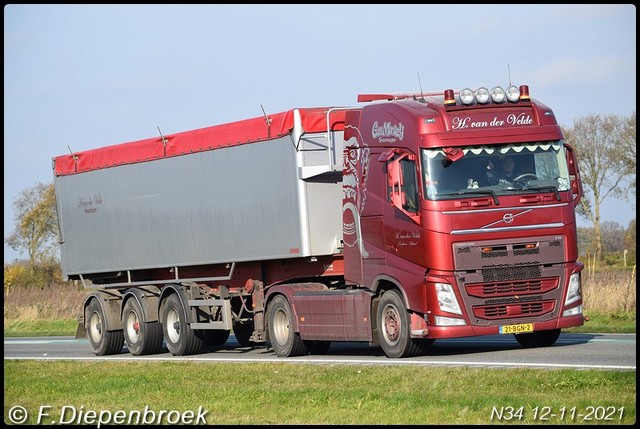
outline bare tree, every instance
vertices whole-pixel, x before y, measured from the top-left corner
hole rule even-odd
[[[629,182],[628,186],[619,189],[619,195],[627,201],[629,201],[629,194],[633,194],[633,199],[635,204],[636,188],[636,168],[637,164],[636,155],[636,113],[634,112],[624,121],[621,138],[618,145],[614,148],[615,154],[621,161],[622,166],[629,173]]]
[[[15,231],[5,238],[5,243],[15,250],[20,252],[25,251],[28,255],[32,268],[36,263],[51,259],[55,255],[58,231],[54,184],[38,184],[21,192],[14,201],[15,215]]]
[[[595,252],[598,260],[602,260],[602,241],[600,209],[604,201],[612,195],[624,195],[632,185],[635,194],[635,111],[631,118],[623,118],[617,115],[590,115],[574,120],[574,126],[570,129],[563,129],[565,138],[576,150],[584,189],[593,199],[586,197],[581,200],[581,205],[577,212],[593,223]],[[626,145],[633,140],[633,150]],[[633,159],[633,169],[628,163]]]
[[[620,223],[613,221],[603,221],[601,225],[602,243],[603,253],[607,254],[620,252],[621,254],[624,249],[624,239],[627,231],[624,229]]]

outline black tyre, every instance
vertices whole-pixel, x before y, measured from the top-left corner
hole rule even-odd
[[[268,331],[270,343],[276,355],[283,357],[299,356],[308,354],[308,349],[300,337],[294,330],[293,312],[287,299],[283,295],[278,295],[269,304],[267,310]]]
[[[161,350],[163,337],[162,327],[159,322],[146,322],[144,316],[142,309],[138,301],[134,297],[127,300],[123,309],[123,329],[125,342],[130,353],[137,356],[157,353]]]
[[[322,355],[327,353],[331,345],[331,341],[311,340],[303,340],[310,354],[315,355]]]
[[[254,324],[253,320],[242,320],[234,323],[233,328],[234,335],[236,339],[241,346],[253,346],[257,344],[249,339],[253,333],[254,329]]]
[[[518,334],[514,334],[514,336],[520,345],[526,348],[545,347],[553,345],[557,340],[561,332],[561,329],[551,330],[539,331],[530,333]]]
[[[91,300],[85,311],[85,318],[87,337],[94,353],[99,356],[115,354],[121,352],[124,345],[124,336],[122,330],[110,331],[106,330],[107,325],[105,315],[97,299]]]
[[[200,352],[204,342],[201,333],[191,329],[188,325],[185,311],[177,294],[172,294],[166,298],[161,307],[161,318],[165,340],[168,350],[174,355],[178,356],[194,354]]]
[[[383,293],[377,311],[377,323],[379,342],[386,356],[392,358],[396,358],[414,356],[420,354],[421,350],[412,340],[410,336],[410,331],[409,316],[406,310],[399,292],[395,290],[390,290]]]
[[[211,346],[219,346],[224,345],[227,341],[230,335],[230,331],[226,330],[201,330],[200,336],[203,338],[204,344]]]

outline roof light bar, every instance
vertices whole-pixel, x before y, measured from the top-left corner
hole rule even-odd
[[[516,103],[522,101],[530,101],[529,90],[528,85],[520,85],[519,87],[514,85],[509,85],[506,90],[499,86],[495,86],[490,91],[485,87],[479,87],[474,91],[469,88],[465,88],[459,91],[458,96],[460,103],[465,106],[470,106],[474,104],[485,105],[491,103],[501,104],[507,101],[511,103]],[[448,89],[444,91],[444,105],[447,107],[456,107],[456,99],[454,90]]]

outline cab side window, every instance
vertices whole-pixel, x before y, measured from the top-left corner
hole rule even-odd
[[[398,208],[413,214],[417,213],[419,208],[419,198],[417,180],[417,173],[415,156],[405,154],[399,155],[397,154],[387,162],[388,185],[387,188],[387,200]]]
[[[415,161],[412,161],[407,158],[402,158],[400,162],[404,185],[403,190],[403,198],[402,205],[403,209],[413,213],[417,213],[419,205],[418,189],[417,187],[416,168]]]

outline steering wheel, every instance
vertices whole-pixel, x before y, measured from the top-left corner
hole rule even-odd
[[[525,173],[516,177],[511,181],[514,182],[524,179],[523,178],[531,177],[530,178],[530,180],[539,180],[537,176],[535,174],[529,173]]]

